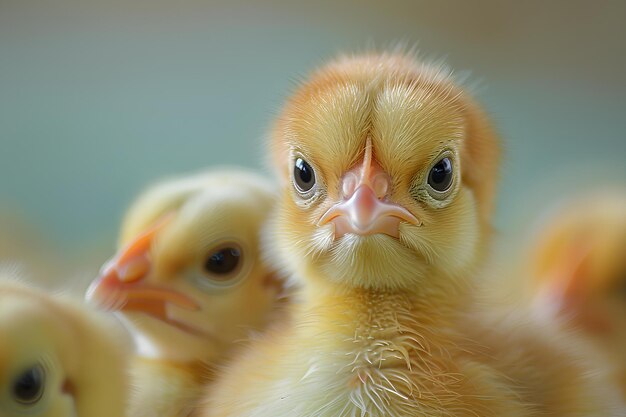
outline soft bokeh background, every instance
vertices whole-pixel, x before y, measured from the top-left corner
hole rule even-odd
[[[477,85],[480,99],[492,113],[507,143],[497,221],[501,241],[518,242],[540,214],[563,196],[590,192],[598,188],[626,185],[626,2],[582,1],[343,1],[287,2],[123,0],[107,1],[63,0],[0,0],[0,259],[22,260],[34,274],[92,277],[101,262],[112,254],[117,228],[125,207],[143,187],[158,178],[220,164],[237,164],[260,169],[264,166],[262,137],[294,81],[340,51],[360,51],[372,45],[382,47],[401,41],[415,45],[429,58],[443,58],[460,72],[470,71],[472,85]]]

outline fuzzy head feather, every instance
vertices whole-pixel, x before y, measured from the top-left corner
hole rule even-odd
[[[391,290],[402,289],[427,293],[442,286],[447,288],[474,267],[488,241],[499,159],[498,139],[484,113],[462,87],[457,86],[449,70],[440,65],[429,65],[403,54],[369,54],[340,58],[318,71],[297,90],[284,109],[274,129],[271,144],[272,152],[283,186],[275,237],[283,258],[295,260],[289,266],[291,270],[309,271],[308,276],[323,276],[340,285]],[[355,191],[364,180],[371,186],[362,199]],[[433,282],[432,276],[452,277],[445,282]],[[370,213],[377,210],[386,213],[383,220]],[[358,229],[362,217],[369,229]],[[350,200],[365,201],[355,209]]]

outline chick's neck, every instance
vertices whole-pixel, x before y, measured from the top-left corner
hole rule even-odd
[[[296,313],[302,317],[301,323],[317,328],[315,332],[331,332],[336,331],[363,335],[387,340],[409,333],[416,334],[425,341],[448,337],[453,330],[455,324],[465,313],[471,302],[471,292],[466,288],[440,288],[432,290],[430,294],[398,290],[370,289],[344,286],[328,282],[315,281],[307,283],[303,303]]]
[[[135,355],[143,360],[149,361],[151,360],[174,364],[184,367],[188,364],[194,364],[199,363],[210,364],[221,359],[227,349],[221,342],[214,340],[208,340],[184,333],[177,329],[155,320],[129,320],[123,320],[133,335],[135,347]]]

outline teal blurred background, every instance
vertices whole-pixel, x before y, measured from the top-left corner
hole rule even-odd
[[[220,164],[235,164],[264,169],[263,136],[280,105],[298,79],[339,52],[361,51],[371,46],[386,47],[399,41],[418,47],[426,57],[444,59],[460,73],[470,72],[470,80],[504,136],[506,149],[497,222],[501,234],[515,240],[541,212],[563,196],[626,183],[626,2],[582,1],[438,1],[359,1],[329,2],[149,1],[0,0],[0,251],[0,257],[77,265],[90,271],[113,252],[116,231],[125,207],[144,186],[161,177]]]

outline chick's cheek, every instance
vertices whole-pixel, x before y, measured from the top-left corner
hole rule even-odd
[[[294,202],[296,206],[306,212],[317,205],[323,200],[323,196],[322,192],[317,192],[308,198],[304,198],[294,189],[292,193],[292,197]]]
[[[62,416],[79,417],[83,417],[78,415],[78,411],[76,409],[75,399],[73,395],[68,394],[64,393],[65,394],[61,395],[57,402],[50,407],[51,412],[50,413],[51,416]]]

